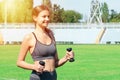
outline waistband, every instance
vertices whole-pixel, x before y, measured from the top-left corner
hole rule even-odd
[[[46,70],[41,73],[42,72],[38,72],[34,70],[33,70],[31,74],[35,74],[40,75],[47,74],[54,75],[55,74],[56,76],[56,70],[52,71],[51,72]]]

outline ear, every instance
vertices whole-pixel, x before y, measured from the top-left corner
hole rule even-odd
[[[33,16],[33,20],[36,21],[37,19],[37,17],[35,16]]]

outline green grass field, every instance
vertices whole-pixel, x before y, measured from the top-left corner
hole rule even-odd
[[[72,47],[75,53],[75,62],[72,63],[68,62],[64,65],[56,69],[57,71],[58,76],[58,80],[120,80],[120,45],[57,45],[57,47],[60,59],[65,54],[67,46],[68,47]],[[29,78],[31,71],[20,68],[16,66],[16,62],[20,46],[21,45],[0,45],[0,80],[29,80]],[[26,61],[32,63],[32,60],[30,55],[27,55]]]

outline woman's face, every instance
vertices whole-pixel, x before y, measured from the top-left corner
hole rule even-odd
[[[37,25],[44,27],[47,27],[50,20],[49,18],[50,14],[48,10],[45,10],[41,11],[35,19]]]

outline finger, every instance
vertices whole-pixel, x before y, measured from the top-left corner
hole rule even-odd
[[[70,56],[70,54],[68,53],[65,55]]]
[[[68,52],[67,57],[72,58],[75,56],[71,53],[69,53]]]
[[[38,72],[39,72],[39,70],[35,70]]]
[[[41,72],[41,67],[39,65],[37,68],[37,72]]]

